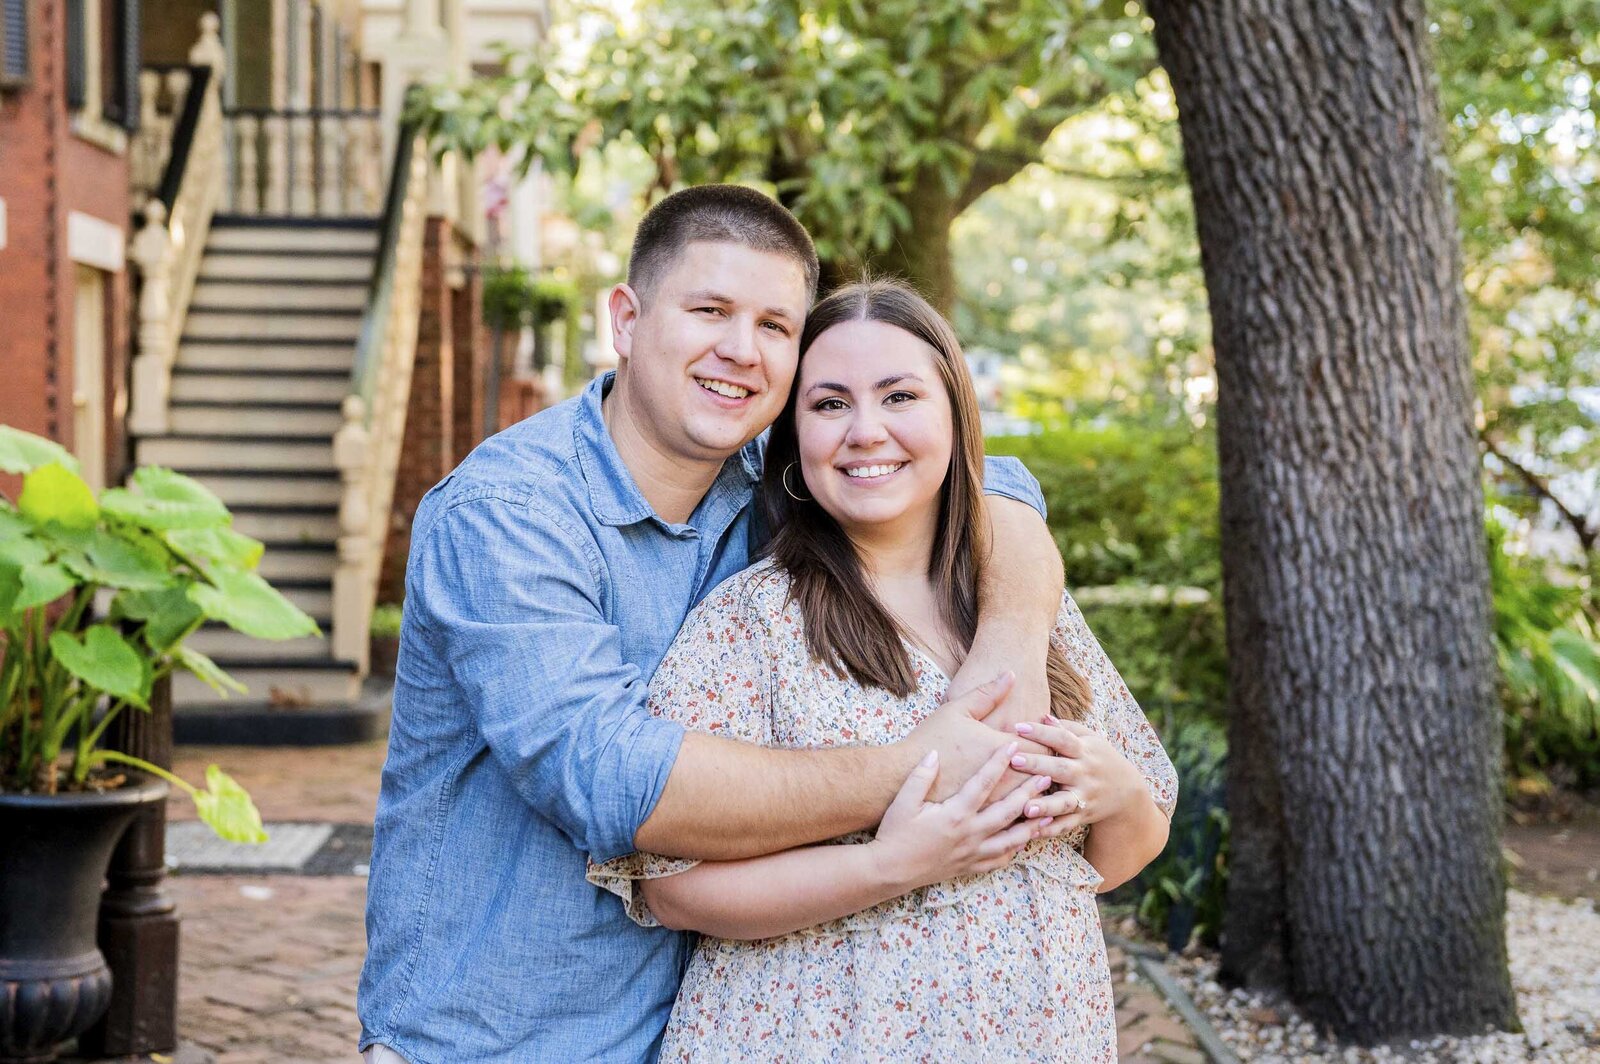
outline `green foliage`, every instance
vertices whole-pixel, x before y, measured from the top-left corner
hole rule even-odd
[[[1208,437],[1186,425],[1120,422],[1096,427],[1058,428],[1038,435],[989,440],[989,453],[1018,455],[1039,480],[1048,507],[1050,528],[1062,555],[1069,588],[1126,587],[1130,601],[1120,603],[1115,595],[1080,600],[1085,616],[1142,705],[1152,712],[1167,708],[1221,719],[1226,697],[1226,662],[1221,605],[1217,475],[1214,450]],[[1198,601],[1151,601],[1142,589],[1196,588]]]
[[[825,260],[871,261],[911,235],[914,206],[933,197],[958,209],[1035,158],[1046,136],[1065,119],[1128,87],[1153,63],[1153,49],[1136,11],[1091,0],[1025,0],[1005,5],[963,0],[822,0],[737,0],[712,6],[687,0],[652,0],[629,17],[610,22],[587,49],[562,50],[558,41],[509,60],[506,77],[435,90],[422,113],[425,129],[440,144],[474,153],[492,144],[541,160],[550,171],[568,171],[588,146],[629,140],[654,162],[657,188],[716,180],[756,180],[771,185],[811,231]]]
[[[486,324],[508,330],[530,327],[537,328],[553,322],[566,320],[579,309],[579,294],[575,286],[569,282],[546,276],[536,276],[523,266],[495,267],[486,273],[483,288],[483,318]]]
[[[1169,950],[1182,951],[1193,939],[1215,948],[1219,938],[1228,870],[1230,823],[1223,805],[1226,763],[1226,739],[1219,724],[1197,718],[1163,728],[1162,740],[1178,774],[1180,790],[1166,849],[1131,882],[1113,892],[1112,901],[1131,903],[1142,926],[1165,940]]]
[[[261,838],[260,821],[246,794],[224,776],[208,774],[208,791],[199,791],[154,765],[97,746],[107,727],[125,710],[147,711],[153,685],[181,667],[220,690],[244,690],[206,657],[182,644],[205,620],[219,621],[247,634],[280,639],[314,634],[317,625],[252,572],[261,555],[261,544],[232,530],[228,509],[200,484],[169,470],[149,466],[134,473],[131,489],[109,488],[98,499],[52,442],[0,425],[0,465],[25,477],[16,505],[0,496],[0,788],[53,793],[63,784],[82,789],[96,766],[109,762],[128,764],[168,779],[194,796],[203,819],[227,838]],[[93,605],[108,599],[105,618],[92,618]]]
[[[1548,564],[1508,551],[1506,530],[1492,520],[1489,525],[1490,567],[1494,606],[1494,635],[1505,715],[1507,766],[1513,778],[1537,789],[1549,785],[1551,773],[1565,777],[1560,781],[1586,788],[1600,787],[1600,610],[1590,587],[1553,580]]]
[[[401,604],[381,603],[374,608],[370,624],[370,635],[375,638],[397,638],[400,634],[403,612]]]

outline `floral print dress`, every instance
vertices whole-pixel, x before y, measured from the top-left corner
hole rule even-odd
[[[1112,1062],[1117,1058],[1112,990],[1094,893],[1101,878],[1083,856],[1083,833],[1033,841],[1004,869],[930,886],[837,921],[753,943],[702,937],[689,965],[664,1037],[661,1061]],[[705,733],[775,747],[804,748],[891,743],[903,737],[941,703],[949,681],[933,660],[908,643],[919,687],[906,699],[866,686],[809,658],[799,606],[787,603],[788,577],[768,561],[720,584],[691,614],[650,683],[649,709]],[[1145,776],[1156,802],[1170,817],[1177,793],[1176,775],[1154,732],[1072,601],[1065,595],[1052,639],[1090,684],[1095,704],[1084,723],[1102,731]],[[687,870],[694,861],[634,853],[589,869],[589,880],[621,897],[631,918],[648,926],[656,924],[634,883]],[[871,836],[859,833],[835,841],[862,842]]]

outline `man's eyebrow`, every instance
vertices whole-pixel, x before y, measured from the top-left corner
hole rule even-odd
[[[701,303],[709,302],[730,305],[736,302],[734,298],[714,290],[702,289],[688,292],[684,297],[686,302]],[[804,315],[779,306],[769,306],[760,311],[763,317],[781,318],[791,323],[802,320]]]

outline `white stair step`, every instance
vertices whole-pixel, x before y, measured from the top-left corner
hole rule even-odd
[[[331,582],[336,565],[336,551],[332,548],[313,550],[289,550],[269,545],[261,560],[257,572],[270,583],[285,580],[323,580]]]
[[[171,400],[182,403],[233,402],[273,403],[282,405],[303,404],[340,404],[351,389],[350,379],[340,376],[305,376],[273,373],[225,374],[192,373],[187,371],[174,374],[171,384]]]
[[[176,363],[178,370],[229,369],[274,370],[290,373],[301,371],[338,371],[348,374],[354,366],[355,343],[317,345],[301,344],[268,346],[244,343],[190,341],[181,343]]]
[[[303,252],[324,251],[357,251],[376,253],[378,241],[377,228],[365,228],[280,226],[243,226],[213,225],[207,237],[207,250],[225,250],[294,249]]]
[[[330,471],[334,469],[331,442],[266,441],[173,437],[140,439],[137,444],[137,462],[141,464],[157,464],[183,471],[192,469],[211,470],[279,470],[291,472],[305,470]]]
[[[176,435],[258,435],[275,438],[289,436],[315,438],[331,438],[342,422],[338,408],[282,408],[220,405],[216,406],[172,406],[171,411],[171,432]]]
[[[192,634],[186,642],[192,648],[214,659],[232,661],[242,665],[252,661],[329,659],[331,654],[331,640],[327,635],[313,636],[284,640],[266,640],[244,635],[231,629],[204,627]]]
[[[215,494],[229,507],[272,506],[301,507],[338,506],[341,496],[341,486],[338,478],[283,476],[249,476],[212,473],[198,475],[195,479]]]
[[[331,543],[338,538],[338,521],[336,513],[299,512],[237,511],[233,515],[233,528],[248,536],[273,543]]]
[[[355,342],[360,333],[361,319],[357,314],[308,314],[286,311],[213,309],[199,306],[192,306],[186,319],[181,342],[248,338],[258,340],[304,339]]]
[[[213,280],[247,280],[270,279],[299,280],[369,281],[374,270],[371,256],[341,255],[246,253],[208,253],[203,256],[199,277],[201,282]]]
[[[264,669],[247,667],[233,667],[225,670],[249,689],[246,695],[233,695],[231,701],[252,700],[282,701],[297,704],[349,701],[358,697],[360,682],[353,670],[337,668]],[[173,699],[179,705],[226,703],[213,689],[185,671],[173,672]]]
[[[313,309],[361,311],[365,309],[368,292],[367,284],[327,283],[250,283],[219,281],[206,281],[196,286],[190,303],[195,306],[221,306],[286,311]]]
[[[326,630],[328,626],[327,619],[331,617],[332,605],[332,593],[329,587],[279,587],[279,591],[299,608],[317,620]]]

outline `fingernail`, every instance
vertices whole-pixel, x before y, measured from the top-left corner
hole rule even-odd
[[[1040,812],[1040,806],[1036,804],[1030,804],[1026,809],[1026,816],[1031,817],[1037,816]]]
[[[1048,816],[1041,819],[1038,823],[1039,827],[1043,828],[1043,827],[1047,826],[1053,822],[1053,816]]]
[[[1007,755],[1015,754],[1019,748],[1019,743],[1013,742],[1008,745],[1007,750]]]
[[[929,751],[920,762],[921,767],[931,767],[937,763],[938,757],[938,751],[935,749]]]
[[[1021,768],[1026,766],[1026,757],[1018,755],[1011,758],[1010,763],[1013,767]]]
[[[1024,735],[1032,734],[1033,730],[1032,725],[1025,723],[1019,723],[1015,725],[1014,729],[1017,734]]]
[[[1033,782],[1034,789],[1042,792],[1048,788],[1052,781],[1048,776],[1036,776]]]

